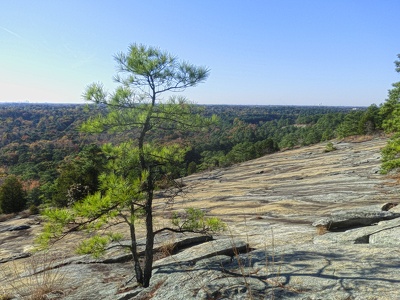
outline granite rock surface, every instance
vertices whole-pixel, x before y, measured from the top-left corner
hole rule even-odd
[[[168,216],[187,207],[201,208],[210,216],[217,216],[227,223],[228,229],[224,233],[208,237],[165,234],[158,238],[155,246],[157,254],[150,287],[145,289],[134,284],[132,264],[127,253],[114,247],[109,248],[104,258],[95,260],[88,256],[76,256],[73,251],[81,235],[74,233],[52,249],[56,259],[45,268],[25,268],[36,255],[32,255],[33,240],[43,225],[35,218],[22,219],[16,218],[0,223],[0,285],[6,290],[18,275],[28,279],[45,273],[61,279],[55,289],[47,295],[48,299],[279,299],[400,299],[400,260],[399,243],[400,211],[397,178],[379,174],[380,150],[386,143],[385,139],[376,138],[359,142],[333,142],[338,150],[325,153],[323,144],[277,153],[227,168],[195,174],[183,179],[187,193],[186,198],[176,198],[173,206],[166,205],[161,192],[155,202],[156,226],[161,227],[168,222]],[[27,288],[23,291],[6,291],[17,298],[32,291]],[[348,219],[356,222],[332,226],[334,218],[338,220]],[[323,226],[325,231],[317,230],[313,225]]]

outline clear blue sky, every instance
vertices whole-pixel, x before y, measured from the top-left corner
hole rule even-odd
[[[394,0],[228,0],[149,0],[145,1],[55,0],[1,0],[0,5],[0,102],[21,101],[39,102],[84,103],[81,96],[86,86],[93,82],[102,82],[111,91],[115,85],[112,80],[115,70],[114,53],[126,51],[130,43],[141,43],[158,47],[192,63],[209,67],[211,71],[209,79],[197,87],[186,90],[184,94],[197,103],[203,104],[322,105],[367,106],[373,103],[380,104],[385,100],[392,83],[400,80],[400,74],[395,72],[393,62],[400,51],[400,0]]]

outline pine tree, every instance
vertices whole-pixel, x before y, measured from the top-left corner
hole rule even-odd
[[[152,271],[154,238],[157,233],[172,228],[165,228],[155,231],[153,227],[153,204],[154,192],[163,178],[173,179],[168,175],[176,169],[176,165],[182,162],[188,149],[176,144],[162,145],[151,141],[150,137],[154,132],[200,130],[215,122],[215,117],[207,118],[201,116],[199,108],[183,97],[172,96],[167,100],[163,100],[163,95],[181,91],[205,81],[209,73],[207,68],[194,66],[156,48],[133,44],[127,54],[121,53],[115,56],[119,71],[115,79],[121,85],[112,93],[107,95],[101,84],[91,84],[85,92],[85,99],[97,105],[106,106],[109,113],[91,119],[83,125],[82,130],[89,132],[101,132],[105,131],[120,132],[128,131],[134,135],[133,139],[119,145],[104,145],[103,151],[109,159],[106,172],[100,176],[100,191],[74,204],[72,211],[62,210],[47,210],[49,222],[42,237],[43,241],[65,234],[72,230],[87,228],[90,223],[93,229],[107,224],[108,229],[116,219],[125,221],[129,229],[131,242],[130,249],[133,258],[136,280],[145,287],[149,286]],[[97,254],[101,254],[107,242],[121,237],[112,234],[96,236],[82,244],[80,248],[83,253],[94,250]],[[145,219],[146,239],[144,267],[139,262],[139,256],[137,248],[137,220],[140,216]],[[218,228],[218,222],[212,220],[213,227],[208,227],[206,222],[195,223],[202,224],[202,228],[189,228],[201,231]],[[78,218],[85,221],[67,230],[64,226]],[[172,194],[178,193],[181,187],[171,180],[170,185],[176,188]],[[189,230],[186,228],[178,228],[177,230]]]

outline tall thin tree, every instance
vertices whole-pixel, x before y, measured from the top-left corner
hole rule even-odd
[[[130,248],[133,257],[136,280],[145,287],[149,286],[152,273],[154,237],[156,233],[162,230],[155,231],[153,225],[153,204],[154,192],[161,177],[168,173],[178,163],[183,160],[185,150],[179,145],[162,145],[151,141],[149,137],[154,133],[158,134],[162,131],[178,131],[199,130],[215,122],[216,117],[206,118],[200,114],[200,107],[193,104],[183,97],[174,94],[205,81],[210,73],[206,67],[198,67],[178,59],[174,56],[155,47],[132,44],[127,54],[120,53],[115,56],[118,66],[118,73],[115,79],[120,85],[113,93],[107,94],[101,84],[96,83],[89,86],[84,94],[85,99],[95,104],[107,107],[107,114],[91,118],[82,126],[82,130],[93,132],[109,130],[116,132],[130,132],[135,138],[118,146],[105,145],[102,150],[111,158],[108,166],[109,172],[100,177],[101,191],[74,205],[72,213],[48,211],[48,220],[55,220],[63,227],[78,216],[84,217],[83,221],[71,229],[83,228],[90,223],[110,222],[111,218],[120,217],[128,224],[131,242]],[[139,214],[145,218],[146,240],[144,265],[140,265],[137,244],[137,234],[136,221]],[[54,225],[48,229],[47,236],[43,235],[44,240],[69,232]],[[88,245],[96,245],[95,249],[116,237],[111,235],[107,241],[96,236]],[[201,230],[218,228],[218,221],[211,226],[203,223]],[[163,96],[170,96],[166,101]]]

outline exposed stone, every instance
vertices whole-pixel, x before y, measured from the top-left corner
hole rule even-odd
[[[374,248],[369,245],[358,245],[357,252],[352,245],[306,245],[296,246],[288,245],[282,247],[254,251],[236,256],[231,261],[225,256],[202,260],[191,266],[177,265],[172,273],[155,272],[153,284],[131,299],[142,299],[151,294],[152,300],[171,299],[181,300],[188,299],[356,299],[374,299],[369,296],[374,295],[379,295],[379,299],[397,299],[400,295],[399,289],[393,289],[394,285],[400,284],[400,280],[397,275],[400,264],[400,259],[396,252],[388,248]],[[386,265],[385,272],[377,273],[376,269]]]
[[[348,244],[365,244],[372,243],[370,244],[391,245],[400,245],[400,217],[392,220],[379,222],[376,226],[369,226],[348,230],[344,232],[329,232],[325,234],[317,236],[313,239],[315,244],[327,244],[331,243]]]
[[[390,212],[396,213],[400,213],[400,205],[396,204],[390,208],[389,209]]]
[[[18,226],[10,226],[3,228],[0,229],[0,232],[12,231],[16,231],[25,230],[31,228],[31,226],[27,225],[20,225]]]
[[[388,220],[400,217],[400,213],[395,213],[388,211],[375,211],[377,212],[369,211],[355,211],[353,212],[346,212],[338,213],[327,218],[323,218],[316,221],[311,225],[316,226],[314,227],[322,226],[326,228],[330,231],[338,230],[360,226],[366,226],[371,225],[383,220]]]
[[[400,218],[381,221],[373,219],[371,225],[342,232],[331,232],[315,237],[315,228],[309,225],[315,220],[327,216],[337,216],[349,211],[353,214],[400,213],[399,206],[392,207],[384,202],[393,203],[398,202],[399,189],[396,181],[377,172],[380,166],[379,152],[386,141],[377,139],[359,143],[334,143],[339,150],[323,154],[324,144],[274,154],[227,168],[193,175],[183,179],[190,196],[189,200],[176,197],[173,207],[167,209],[162,198],[155,199],[157,225],[167,224],[161,216],[170,214],[175,210],[190,206],[207,210],[208,215],[220,217],[227,222],[229,230],[214,241],[198,245],[185,250],[180,250],[172,256],[155,263],[150,287],[144,289],[136,284],[129,253],[113,248],[107,250],[106,257],[98,260],[85,256],[73,256],[74,247],[81,237],[77,233],[63,239],[56,247],[61,259],[66,252],[68,257],[53,264],[49,274],[60,272],[64,277],[60,285],[48,297],[66,300],[85,299],[125,300],[132,299],[300,299],[349,299],[353,300],[376,299],[400,299],[400,260],[398,250],[398,223]],[[28,253],[34,239],[42,225],[29,223],[29,218],[0,222],[0,259],[11,257],[17,253]],[[232,239],[245,241],[257,250],[242,254],[232,254],[232,247],[228,244]],[[155,251],[178,243],[180,237],[162,236],[156,242]],[[13,264],[23,269],[28,261],[22,258],[1,265],[2,271]],[[3,231],[7,226],[33,225],[31,229],[19,231]],[[231,252],[218,252],[220,242]],[[205,245],[213,245],[214,251],[203,249]],[[1,288],[7,282],[0,278]],[[139,241],[139,247],[143,247],[143,241]]]
[[[123,247],[130,244],[130,241],[122,241],[118,243],[113,243],[106,249],[106,253],[100,258],[94,258],[90,255],[78,255],[58,261],[52,264],[52,268],[58,268],[69,265],[94,264],[111,264],[126,263],[132,260],[132,254]],[[160,235],[155,239],[154,252],[164,251],[163,248],[168,243],[170,243],[169,250],[177,250],[208,241],[213,240],[212,236],[192,233],[175,233],[173,237],[169,234]],[[139,239],[137,243],[138,245],[138,251],[139,255],[144,255],[145,239]],[[42,272],[43,268],[40,265],[36,270],[36,272]]]
[[[31,226],[27,225],[22,225],[20,226],[13,226],[8,230],[10,231],[14,231],[25,230],[31,228]]]
[[[385,230],[372,234],[369,239],[369,243],[383,245],[381,244],[388,245],[393,245],[400,246],[400,223],[399,226],[391,229]]]
[[[164,234],[160,234],[156,236],[154,243],[154,252],[165,251],[175,251],[212,240],[212,236],[208,235],[199,234],[191,233],[175,233],[172,235],[167,232]],[[132,257],[131,253],[117,246],[126,246],[130,245],[131,241],[127,241],[122,241],[119,243],[114,243],[109,246],[108,250],[105,254],[101,259],[97,260],[97,262],[102,263],[111,263],[131,261]],[[139,256],[144,254],[146,240],[142,238],[137,241],[138,250]]]
[[[0,264],[3,263],[4,263],[18,259],[26,258],[32,255],[30,254],[32,253],[25,252],[27,253],[21,253],[13,255],[13,256],[0,259]]]
[[[248,244],[242,241],[237,241],[229,239],[225,239],[223,240],[217,240],[204,243],[194,246],[179,253],[159,260],[154,263],[154,268],[160,269],[167,266],[174,265],[192,265],[201,260],[215,256],[222,255],[232,257],[248,250]]]

